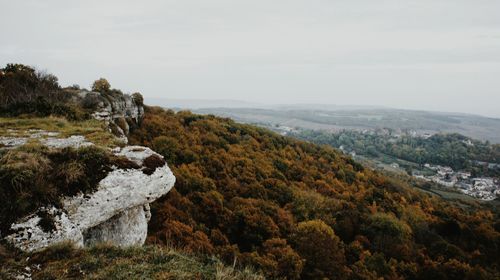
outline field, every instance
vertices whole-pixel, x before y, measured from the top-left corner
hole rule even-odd
[[[495,143],[500,143],[500,119],[489,118],[475,115],[452,113],[446,113],[374,108],[355,108],[333,107],[329,109],[324,106],[320,107],[299,107],[279,107],[267,109],[243,108],[207,108],[193,110],[198,113],[213,114],[218,116],[229,117],[242,122],[262,125],[271,127],[277,125],[305,129],[318,129],[332,131],[338,131],[343,129],[358,130],[373,130],[379,128],[385,128],[407,130],[411,130],[418,134],[451,133],[458,133],[472,138]]]

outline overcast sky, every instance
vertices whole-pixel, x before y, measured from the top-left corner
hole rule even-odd
[[[306,0],[301,1],[285,0],[220,0],[136,1],[0,0],[0,65],[12,62],[29,64],[48,71],[58,76],[62,85],[79,84],[85,88],[102,75],[114,86],[127,92],[140,91],[147,97],[160,97],[182,99],[230,99],[267,103],[327,103],[343,105],[379,105],[402,108],[463,112],[500,117],[500,0],[396,0],[392,1]]]

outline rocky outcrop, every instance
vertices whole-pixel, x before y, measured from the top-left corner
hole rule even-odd
[[[118,246],[127,246],[139,244],[142,245],[145,241],[147,234],[147,224],[150,218],[149,204],[145,204],[126,210],[103,223],[95,227],[90,228],[83,233],[83,241],[85,246],[91,246],[95,244],[106,242],[111,242]],[[127,235],[122,233],[127,232]]]
[[[108,242],[119,246],[142,245],[145,240],[147,232],[147,223],[150,216],[148,204],[166,194],[173,186],[176,179],[167,165],[151,167],[146,165],[145,161],[152,156],[160,158],[162,157],[147,147],[129,146],[122,149],[118,148],[114,151],[117,155],[121,155],[138,164],[140,168],[130,169],[116,169],[112,171],[99,183],[97,191],[90,194],[81,194],[71,197],[63,197],[62,208],[49,207],[22,219],[10,227],[14,233],[5,238],[8,242],[25,251],[34,251],[62,241],[71,241],[79,246],[90,245],[101,242]],[[50,222],[51,230],[47,230],[43,225]]]
[[[19,249],[26,251],[34,251],[59,242],[70,241],[79,246],[89,246],[97,243],[106,242],[119,246],[142,245],[147,237],[147,224],[150,218],[149,204],[167,193],[174,185],[175,177],[161,156],[148,148],[137,146],[127,146],[123,148],[117,147],[111,150],[115,155],[125,157],[131,162],[126,168],[115,167],[97,184],[97,189],[90,194],[81,193],[70,197],[62,197],[60,205],[42,207],[35,213],[20,219],[10,227],[10,234],[4,238]],[[144,114],[142,96],[137,93],[130,95],[114,90],[109,90],[105,93],[83,91],[73,94],[72,102],[91,112],[94,118],[106,122],[110,130],[126,143],[128,135],[133,128],[139,126]],[[84,136],[76,135],[61,137],[58,132],[51,132],[40,130],[17,131],[11,128],[7,136],[0,137],[0,149],[11,149],[24,145],[35,139],[41,144],[54,149],[70,147],[77,148],[92,145]]]
[[[133,95],[125,94],[118,92],[102,93],[98,92],[80,91],[77,96],[79,97],[77,101],[82,107],[93,110],[92,116],[98,120],[102,120],[108,123],[112,132],[125,141],[131,129],[139,125],[144,114],[144,110],[142,102],[143,98],[139,93],[134,93]]]

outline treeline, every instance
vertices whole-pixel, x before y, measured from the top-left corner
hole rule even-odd
[[[500,163],[500,145],[494,145],[489,143],[471,139],[459,134],[436,134],[427,138],[404,135],[397,138],[389,134],[373,133],[365,133],[347,130],[336,133],[309,130],[307,131],[302,131],[294,135],[299,138],[319,144],[326,144],[338,148],[342,146],[349,151],[354,151],[358,154],[365,155],[369,157],[379,157],[387,155],[419,164],[429,163],[449,166],[455,169],[473,169],[476,165],[473,161],[478,161],[494,163]]]
[[[287,138],[254,126],[239,124],[227,119],[148,107],[141,127],[130,136],[131,143],[148,146],[165,156],[177,179],[175,188],[163,198],[153,203],[148,242],[152,244],[168,244],[193,252],[218,255],[229,263],[253,266],[263,271],[269,278],[308,279],[376,279],[382,277],[389,279],[498,279],[500,224],[496,214],[476,204],[463,208],[412,189],[403,183],[366,169],[351,159],[326,146],[321,146]]]

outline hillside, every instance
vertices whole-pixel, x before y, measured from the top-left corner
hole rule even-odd
[[[227,261],[237,259],[240,263],[254,266],[264,271],[269,278],[280,277],[311,279],[326,277],[334,279],[372,279],[377,277],[417,279],[438,279],[491,278],[498,277],[498,254],[500,238],[498,217],[489,210],[475,203],[460,207],[415,190],[409,186],[369,170],[331,148],[290,139],[258,127],[236,123],[232,120],[148,107],[141,127],[130,135],[132,143],[147,145],[166,157],[178,179],[175,189],[162,199],[152,205],[153,216],[148,239],[150,243],[168,244],[172,243],[189,251],[217,254]]]
[[[45,205],[59,206],[62,194],[65,201],[93,195],[110,173],[137,174],[144,178],[163,168],[165,175],[169,167],[176,179],[174,188],[157,200],[139,201],[141,212],[143,203],[151,205],[146,246],[121,249],[108,245],[92,244],[80,250],[61,244],[39,251],[21,252],[2,241],[0,249],[1,277],[13,277],[27,270],[36,279],[68,278],[115,279],[259,279],[261,274],[270,279],[482,279],[499,279],[500,226],[498,213],[474,201],[456,204],[422,192],[412,186],[369,169],[331,147],[317,145],[282,136],[269,130],[210,115],[200,115],[185,111],[177,112],[147,106],[125,117],[116,113],[118,108],[129,113],[129,104],[143,104],[140,95],[124,97],[120,91],[111,88],[103,79],[96,81],[92,92],[75,88],[61,88],[54,76],[40,76],[18,64],[0,70],[0,116],[0,137],[28,139],[17,146],[0,146],[0,197],[2,228],[8,230],[10,222]],[[58,137],[82,136],[94,142],[94,148],[46,146],[51,137],[49,132],[57,132]],[[118,203],[104,199],[99,201],[120,206],[136,199],[134,194],[150,187],[144,179],[131,185],[129,198],[124,191]],[[148,146],[154,156],[153,165],[113,151],[126,149],[125,140],[130,145],[142,145],[147,147],[130,146],[128,152],[143,153]],[[104,191],[109,194],[127,184],[126,178]],[[54,224],[42,218],[38,222],[50,233]],[[30,137],[41,130],[45,132],[39,139]],[[109,127],[94,119],[105,118]],[[99,227],[101,233],[114,227]],[[121,228],[120,234],[127,235],[127,228]],[[252,267],[256,273],[244,268]]]
[[[493,144],[476,140],[457,134],[437,134],[430,136],[422,137],[414,136],[389,130],[382,130],[371,132],[345,131],[341,131],[337,133],[330,133],[323,131],[310,131],[304,130],[293,134],[293,136],[319,144],[327,144],[338,148],[342,146],[346,151],[354,151],[358,154],[366,155],[376,158],[386,155],[422,165],[426,163],[448,166],[458,170],[461,169],[477,173],[483,173],[482,166],[478,166],[473,162],[482,162],[496,164],[500,164],[500,144]]]
[[[437,187],[445,191],[460,192],[479,199],[492,201],[496,199],[500,193],[500,145],[469,138],[459,134],[438,134],[423,136],[419,136],[387,129],[360,132],[345,130],[334,133],[323,131],[303,130],[293,131],[286,135],[292,136],[318,144],[326,144],[339,149],[355,157],[357,161],[362,161],[378,169],[396,173],[405,173],[425,181],[437,183]]]

